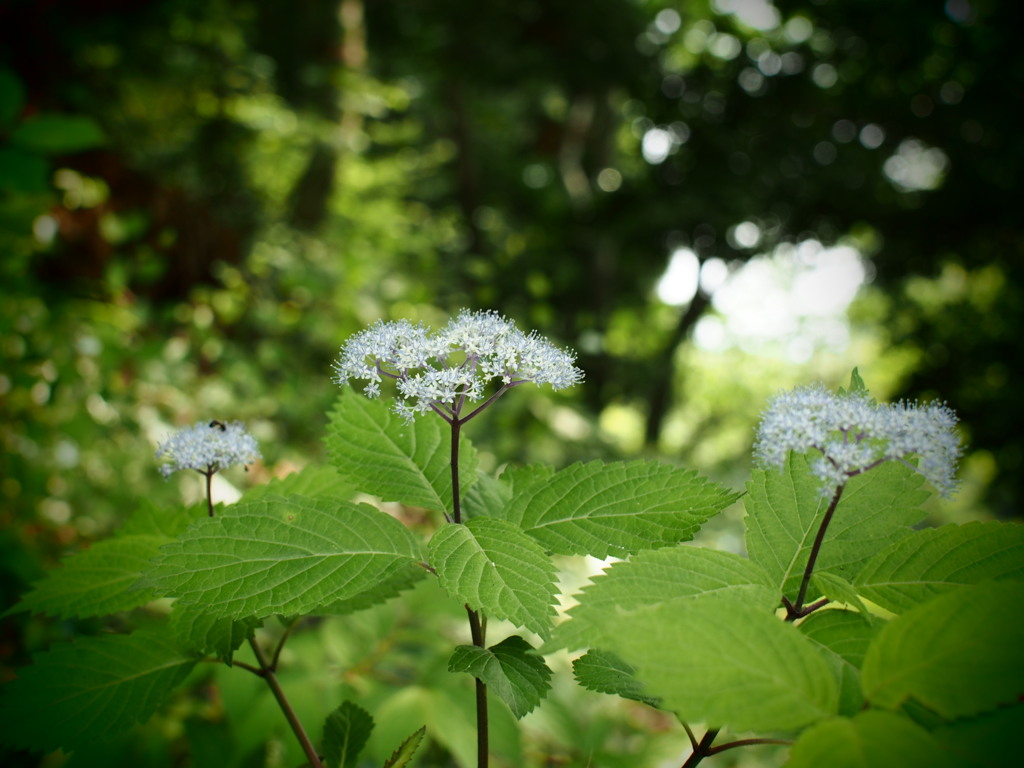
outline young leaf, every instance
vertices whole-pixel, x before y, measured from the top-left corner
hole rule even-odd
[[[253,637],[254,631],[262,625],[262,621],[251,618],[233,620],[209,615],[200,607],[176,604],[171,614],[169,622],[169,630],[180,646],[201,654],[211,654],[231,665],[234,653],[246,639]]]
[[[862,613],[867,614],[867,610],[854,586],[844,579],[836,574],[828,571],[820,572],[816,571],[813,575],[811,581],[811,588],[835,604],[844,604],[855,608]]]
[[[907,718],[890,713],[877,711],[865,711],[852,718],[834,718],[818,724],[804,732],[793,746],[787,768],[908,768],[956,768],[960,765],[941,746],[928,731]]]
[[[662,699],[662,708],[675,711],[683,721],[727,724],[737,731],[792,730],[837,713],[839,688],[835,675],[814,643],[801,634],[796,627],[759,608],[725,595],[706,595],[695,599],[673,601],[635,610],[611,612],[602,617],[604,646],[632,666],[648,694]]]
[[[325,768],[353,768],[361,751],[365,746],[374,727],[374,721],[370,714],[357,705],[349,701],[345,701],[336,709],[327,716],[324,727],[323,747]]]
[[[214,616],[229,618],[251,617],[260,618],[276,613],[288,615],[311,613],[374,588],[419,555],[413,537],[399,521],[376,508],[316,498],[268,496],[251,502],[240,502],[217,517],[207,519],[192,528],[177,541],[166,546],[148,574],[147,581],[162,594],[177,597],[182,605],[193,605]]]
[[[808,456],[791,453],[782,472],[772,469],[754,471],[748,484],[748,494],[745,498],[747,554],[771,575],[781,593],[795,599],[811,548],[830,501],[819,494],[820,482],[810,473]],[[924,479],[904,464],[888,462],[851,479],[847,484],[827,531],[814,572],[832,572],[851,583],[864,564],[882,548],[911,534],[911,526],[923,519],[924,512],[918,507],[929,495],[920,489]]]
[[[15,747],[49,752],[59,748],[69,751],[90,742],[104,740],[149,718],[198,662],[196,654],[182,652],[163,631],[143,630],[130,635],[107,635],[54,645],[50,650],[34,657],[34,664],[18,670],[18,677],[3,687],[0,702],[0,740]]]
[[[950,525],[917,531],[885,548],[867,563],[857,578],[857,587],[864,596],[890,611],[903,612],[932,597],[961,585],[977,583],[990,579],[1024,579],[1024,525],[998,522],[973,522],[962,525]]]
[[[463,524],[443,524],[429,542],[428,555],[430,563],[437,571],[441,585],[450,595],[489,616],[505,619],[545,637],[549,635],[554,614],[555,584],[556,571],[550,559],[536,542],[506,521],[481,516]]]
[[[778,605],[778,594],[769,577],[758,565],[733,553],[688,546],[642,551],[628,561],[616,563],[594,578],[592,584],[585,587],[577,597],[579,603],[568,611],[569,620],[557,625],[551,642],[545,645],[546,651],[562,648],[572,649],[601,646],[601,638],[594,632],[605,614],[614,614],[621,605],[630,610],[703,595],[725,593],[768,612]]]
[[[656,708],[660,707],[660,700],[646,694],[643,684],[636,679],[633,668],[614,654],[598,650],[592,650],[572,662],[574,677],[581,686],[592,691],[614,695],[644,703]]]
[[[409,763],[420,744],[426,732],[426,727],[422,726],[402,743],[399,747],[384,764],[383,768],[405,768]]]
[[[392,412],[385,403],[365,397],[345,388],[331,413],[325,443],[332,463],[343,481],[360,491],[380,497],[384,501],[392,501],[439,511],[451,511],[450,433],[443,419],[427,415],[409,423]],[[459,457],[462,492],[466,490],[476,477],[476,453],[468,439],[462,435]]]
[[[521,718],[531,711],[542,700],[550,686],[551,671],[542,659],[525,640],[517,636],[511,636],[498,644],[486,649],[475,646],[462,645],[457,647],[450,660],[448,667],[450,672],[465,672],[480,679],[507,704],[516,718]]]
[[[852,715],[861,709],[863,702],[860,680],[860,670],[869,643],[881,628],[883,622],[852,610],[818,610],[804,619],[797,625],[802,633],[820,646],[823,656],[833,668],[840,682],[840,714]]]
[[[540,473],[538,479],[529,483],[521,473],[513,484],[513,494],[503,516],[557,555],[590,554],[596,557],[619,556],[638,551],[672,545],[691,539],[705,521],[724,509],[738,497],[717,484],[700,477],[694,472],[650,461],[609,463],[577,463],[552,475]]]
[[[971,716],[1017,701],[1024,692],[1024,623],[1020,618],[1020,606],[1024,604],[1024,582],[1008,581],[961,587],[933,599],[892,620],[869,645],[862,671],[862,683],[867,699],[876,706],[894,709],[912,697],[946,719]]]

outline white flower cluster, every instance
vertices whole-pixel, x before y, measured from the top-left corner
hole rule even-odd
[[[255,439],[245,429],[241,422],[223,423],[215,420],[208,422],[203,421],[179,430],[159,445],[156,451],[156,459],[169,461],[159,468],[165,477],[180,469],[193,469],[206,474],[212,473],[236,464],[250,464],[261,456]]]
[[[493,311],[470,311],[464,309],[439,332],[406,320],[379,322],[347,339],[334,366],[338,384],[345,385],[352,379],[367,380],[364,393],[370,397],[379,396],[382,377],[395,378],[401,400],[393,409],[409,421],[418,413],[436,410],[456,419],[463,404],[482,399],[489,383],[497,378],[505,388],[527,382],[550,384],[556,390],[572,386],[583,379],[582,371],[574,366],[575,357],[534,332],[525,335],[510,321]]]
[[[956,486],[954,477],[957,462],[962,452],[959,437],[955,430],[957,420],[953,411],[939,402],[922,405],[910,403],[878,404],[864,392],[833,394],[819,384],[780,393],[771,400],[757,431],[755,457],[762,466],[781,467],[789,451],[803,452],[813,448],[823,454],[812,463],[812,472],[823,481],[822,494],[829,496],[851,477],[888,460],[905,460],[912,455],[918,459],[917,468],[943,496],[949,496]]]

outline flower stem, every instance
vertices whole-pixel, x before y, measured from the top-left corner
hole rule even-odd
[[[301,746],[311,768],[322,768],[322,762],[279,683],[274,667],[267,659],[262,649],[254,638],[250,638],[249,642],[260,666],[260,676],[266,680]]]
[[[822,605],[820,602],[808,608],[804,608],[804,603],[816,560],[822,546],[826,531],[836,509],[845,487],[845,483],[838,486],[826,511],[818,530],[809,555],[796,601],[792,604],[785,600],[787,611],[786,621],[793,621],[807,615]]]

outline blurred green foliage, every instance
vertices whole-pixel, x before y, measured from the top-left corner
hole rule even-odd
[[[242,419],[261,442],[265,463],[231,479],[248,486],[319,457],[326,412],[337,393],[328,369],[342,339],[378,317],[439,321],[460,306],[491,307],[578,350],[588,379],[578,393],[511,397],[473,423],[482,464],[648,454],[696,466],[737,486],[746,474],[753,422],[770,392],[818,377],[835,384],[857,364],[880,397],[941,397],[960,414],[969,446],[960,500],[934,513],[952,519],[1019,516],[1024,406],[1016,395],[1022,350],[1024,245],[1015,194],[1024,148],[1015,138],[1024,77],[1018,6],[993,0],[951,0],[945,4],[622,0],[570,4],[504,0],[482,4],[312,0],[299,6],[241,0],[162,0],[54,3],[13,0],[0,9],[0,436],[0,581],[6,606],[61,555],[81,548],[128,516],[140,495],[165,505],[200,495],[198,478],[165,483],[155,470],[152,447],[175,426],[203,418]],[[787,358],[788,337],[760,346],[737,339],[715,348],[693,342],[700,321],[727,317],[710,289],[678,307],[661,302],[655,290],[674,250],[685,248],[735,274],[753,257],[808,242],[856,246],[866,260],[868,280],[849,311],[849,341]],[[600,707],[584,717],[572,703],[552,704],[539,743],[593,744],[594,761],[614,741],[631,766],[646,763]],[[3,623],[5,674],[69,628],[20,616]],[[191,744],[218,754],[220,726],[189,718],[194,701],[162,728],[185,728]],[[756,225],[756,244],[736,236],[743,222]]]

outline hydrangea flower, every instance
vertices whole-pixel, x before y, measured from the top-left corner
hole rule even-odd
[[[336,381],[342,386],[353,380],[365,380],[364,394],[377,398],[384,377],[396,380],[399,400],[394,406],[394,411],[409,421],[420,413],[435,411],[448,420],[468,420],[507,389],[524,383],[549,384],[556,390],[572,386],[582,380],[583,372],[574,366],[575,356],[558,348],[535,332],[526,335],[510,321],[493,311],[470,311],[464,309],[443,328],[435,331],[407,320],[387,322],[380,321],[346,340],[334,365]],[[460,417],[463,406],[486,398],[486,402],[467,416]],[[498,383],[497,391],[487,395],[493,381]]]
[[[224,423],[215,420],[197,422],[193,425],[179,430],[160,444],[156,451],[156,458],[167,462],[160,467],[160,471],[166,478],[176,471],[184,469],[193,469],[209,476],[222,469],[237,464],[250,464],[261,456],[256,440],[245,429],[241,422]]]
[[[940,402],[921,405],[913,403],[878,404],[863,390],[833,394],[819,384],[780,393],[771,400],[758,427],[754,453],[761,467],[781,467],[790,451],[803,452],[814,448],[822,454],[812,464],[812,472],[823,482],[822,495],[830,496],[851,477],[889,460],[907,461],[912,455],[918,459],[916,469],[944,496],[949,496],[956,487],[955,476],[956,465],[962,451],[959,437],[955,430],[957,419],[953,411]]]

